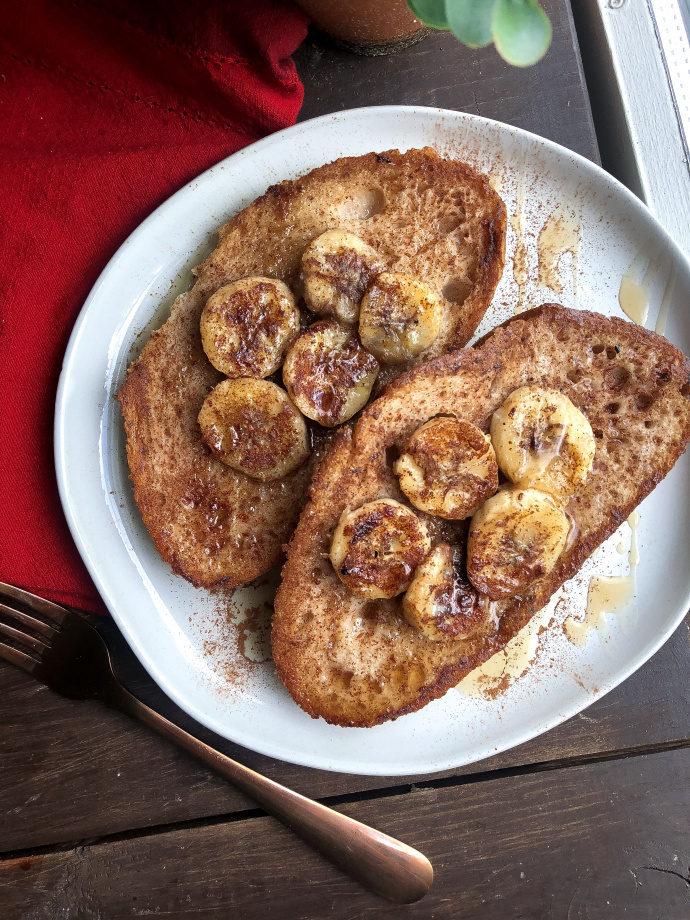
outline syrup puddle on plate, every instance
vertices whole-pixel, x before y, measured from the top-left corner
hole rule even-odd
[[[647,318],[649,303],[648,287],[650,283],[651,264],[642,278],[640,275],[642,262],[639,255],[627,269],[621,280],[618,297],[620,308],[634,322],[639,325],[644,326]]]
[[[489,177],[489,183],[491,187],[496,194],[500,195],[503,187],[504,178],[502,174],[497,173],[493,172]]]
[[[630,529],[629,570],[627,574],[616,576],[604,576],[596,575],[591,578],[588,589],[585,616],[580,619],[571,614],[565,620],[563,630],[566,637],[576,646],[585,647],[593,630],[601,634],[608,614],[614,614],[622,631],[627,633],[636,625],[638,613],[636,599],[636,570],[639,563],[639,545],[638,541],[639,513],[634,510],[628,519]],[[624,546],[620,542],[616,548],[620,555],[625,552]]]
[[[622,276],[618,294],[619,305],[625,315],[638,325],[643,326],[647,323],[650,304],[654,296],[654,291],[660,284],[665,277],[663,292],[654,330],[660,335],[664,335],[676,283],[677,271],[677,264],[668,253],[663,253],[660,247],[647,244],[639,251]]]

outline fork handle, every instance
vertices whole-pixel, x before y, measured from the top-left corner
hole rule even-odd
[[[141,702],[119,684],[118,692],[108,695],[108,702],[124,713],[140,721],[175,743],[232,782],[266,811],[291,829],[325,857],[367,888],[384,897],[400,903],[412,903],[424,897],[433,880],[433,868],[425,856],[409,846],[283,786],[234,761],[188,733]]]

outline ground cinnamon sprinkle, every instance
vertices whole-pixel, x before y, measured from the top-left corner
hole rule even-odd
[[[272,661],[270,639],[273,604],[279,572],[275,570],[238,589],[233,590],[225,589],[212,593],[212,609],[196,621],[201,643],[201,648],[207,665],[218,678],[218,693],[225,695],[235,692],[241,692],[264,676],[267,663]],[[190,618],[190,622],[195,623],[195,618]]]

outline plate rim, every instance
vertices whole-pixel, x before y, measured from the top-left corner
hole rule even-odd
[[[126,238],[103,268],[85,301],[74,324],[64,356],[57,388],[54,427],[54,456],[59,495],[69,529],[81,557],[105,604],[129,646],[155,682],[179,707],[201,724],[228,740],[261,754],[306,767],[375,776],[418,775],[458,768],[512,748],[541,735],[577,714],[618,686],[650,659],[675,631],[684,617],[690,600],[690,578],[687,584],[685,609],[669,621],[653,642],[631,659],[621,671],[602,685],[583,702],[579,700],[558,710],[553,717],[534,729],[508,731],[509,740],[498,747],[484,743],[483,752],[476,756],[446,759],[434,764],[431,770],[416,774],[409,766],[393,771],[388,763],[377,769],[373,763],[362,764],[361,759],[345,762],[343,758],[286,756],[280,747],[246,740],[242,731],[229,733],[214,719],[192,703],[169,682],[131,633],[127,618],[121,618],[117,605],[92,559],[75,510],[69,499],[66,467],[63,459],[66,392],[72,363],[93,302],[122,257],[131,250],[163,214],[193,190],[193,186],[229,161],[240,158],[258,147],[263,151],[279,145],[287,138],[343,121],[385,113],[454,119],[511,132],[517,137],[525,138],[576,164],[584,164],[587,171],[594,170],[633,207],[650,219],[673,254],[690,272],[690,260],[645,204],[618,180],[589,159],[555,142],[520,128],[470,113],[434,107],[385,105],[360,107],[322,115],[296,124],[269,135],[229,155],[191,179],[154,209]]]

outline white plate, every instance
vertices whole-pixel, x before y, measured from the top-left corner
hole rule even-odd
[[[342,729],[309,718],[295,705],[275,676],[270,662],[251,664],[237,650],[258,658],[251,617],[270,595],[270,585],[235,594],[227,621],[224,596],[196,590],[174,575],[156,554],[131,496],[119,407],[114,398],[129,363],[168,312],[175,295],[192,284],[190,269],[213,249],[216,228],[276,181],[292,178],[341,156],[430,145],[494,175],[513,220],[523,198],[523,229],[532,279],[537,275],[537,236],[558,203],[580,228],[579,273],[574,291],[569,253],[559,263],[565,286],[560,302],[620,316],[617,295],[622,274],[642,250],[652,254],[651,323],[662,299],[670,258],[678,270],[667,326],[669,339],[690,353],[690,264],[638,199],[591,162],[536,136],[471,115],[429,108],[379,107],[328,115],[282,131],[228,158],[179,191],[136,230],[111,260],[86,302],[70,340],[58,391],[56,422],[56,466],[63,504],[75,541],[112,615],[151,676],[189,714],[221,735],[263,754],[319,768],[365,774],[409,774],[433,772],[472,762],[525,741],[572,716],[621,682],[657,650],[681,621],[690,601],[690,480],[686,456],[642,506],[637,594],[622,618],[610,615],[583,649],[568,643],[561,629],[566,603],[557,604],[551,628],[538,638],[533,632],[523,643],[534,663],[493,700],[455,689],[417,713],[373,729]],[[627,565],[627,556],[616,553],[616,543],[631,539],[625,524],[571,587],[570,608],[582,614],[588,578],[592,572],[618,572]],[[513,314],[518,290],[511,271],[516,235],[510,228],[505,273],[480,333]],[[527,305],[556,300],[554,293],[532,280],[524,291]]]

